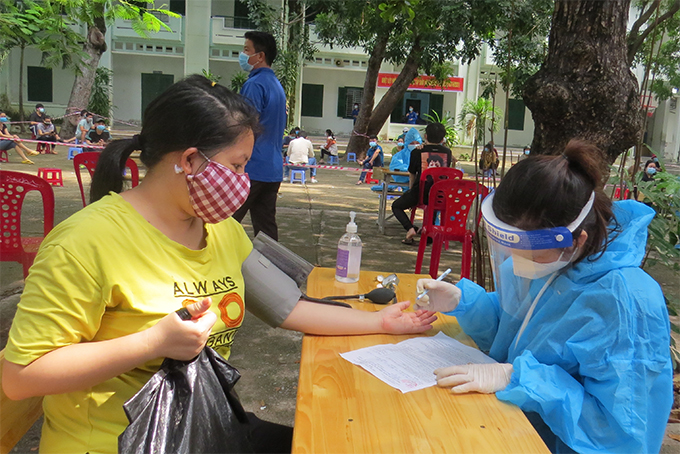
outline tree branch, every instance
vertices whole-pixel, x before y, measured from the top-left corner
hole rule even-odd
[[[628,55],[628,62],[632,63],[636,53],[642,45],[649,34],[658,26],[675,15],[680,9],[680,0],[676,0],[669,8],[667,12],[663,14],[653,21],[640,35],[636,37],[629,34]]]
[[[629,33],[629,39],[633,39],[637,38],[640,29],[643,24],[647,22],[655,10],[657,6],[660,2],[660,0],[654,0],[650,6],[646,11],[642,11],[639,17],[635,22],[632,27]]]

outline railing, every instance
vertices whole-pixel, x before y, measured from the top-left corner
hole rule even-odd
[[[152,13],[169,27],[172,31],[168,31],[163,27],[156,33],[148,33],[150,38],[156,40],[163,40],[177,42],[183,42],[183,16],[177,17],[171,17],[164,14],[156,13]],[[132,20],[116,19],[113,29],[113,38],[120,38],[124,37],[128,38],[132,37],[137,38],[141,37],[134,30],[132,27]]]
[[[255,24],[249,19],[244,17],[224,16],[214,16],[211,18],[212,34],[212,44],[225,45],[235,45],[242,46],[244,42],[244,33],[248,30],[252,30],[256,28]]]

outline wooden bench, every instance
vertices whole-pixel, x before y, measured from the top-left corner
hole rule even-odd
[[[16,445],[31,427],[40,417],[43,413],[42,406],[42,397],[35,397],[17,401],[10,400],[0,388],[0,454],[7,454]],[[4,349],[0,352],[0,381],[2,376],[2,370],[5,359],[5,354]]]

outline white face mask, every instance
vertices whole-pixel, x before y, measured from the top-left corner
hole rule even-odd
[[[564,250],[556,261],[547,263],[539,263],[523,257],[519,255],[513,254],[512,258],[513,264],[513,271],[516,276],[531,279],[538,279],[553,273],[567,266],[571,262],[571,258],[563,262]]]

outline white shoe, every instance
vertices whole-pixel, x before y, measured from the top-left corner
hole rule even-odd
[[[288,177],[284,177],[283,180],[283,182],[288,182],[289,180],[289,178]]]
[[[316,178],[312,177],[311,180],[312,183],[318,183],[318,180]]]

